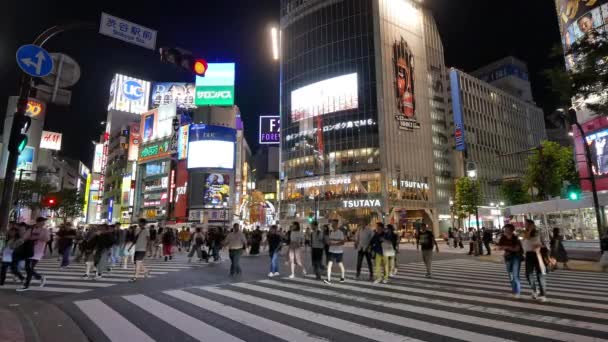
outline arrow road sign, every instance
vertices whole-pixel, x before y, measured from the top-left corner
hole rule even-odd
[[[24,72],[33,77],[42,77],[47,75],[53,70],[53,61],[49,53],[37,45],[29,44],[21,46],[17,51],[16,56],[17,63]]]

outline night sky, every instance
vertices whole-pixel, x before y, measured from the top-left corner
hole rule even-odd
[[[98,23],[101,11],[115,15],[158,31],[157,46],[178,46],[204,57],[210,62],[237,62],[236,101],[244,118],[247,140],[253,148],[257,147],[257,116],[275,114],[278,110],[278,65],[272,60],[270,51],[269,28],[279,20],[279,0],[166,1],[161,7],[150,1],[82,1],[6,0],[0,14],[0,116],[3,125],[6,102],[9,95],[16,95],[19,71],[14,58],[18,46],[32,42],[36,35],[53,25],[75,21],[87,21]],[[557,61],[550,58],[551,49],[559,43],[558,25],[553,0],[512,0],[508,1],[456,0],[425,0],[426,5],[434,11],[444,45],[447,65],[468,71],[508,55],[513,55],[528,62],[535,100],[548,113],[555,108],[555,100],[539,72]],[[117,72],[148,80],[193,82],[192,75],[167,65],[160,63],[158,53],[103,36],[93,30],[61,34],[44,47],[50,52],[63,52],[77,60],[81,67],[82,75],[78,84],[72,88],[72,104],[68,107],[49,106],[45,129],[64,133],[62,154],[91,163],[93,150],[90,140],[98,138],[102,130],[101,121],[105,120],[109,86],[112,76]]]

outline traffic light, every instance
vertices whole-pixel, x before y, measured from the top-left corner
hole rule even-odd
[[[49,208],[53,208],[57,206],[58,204],[58,200],[56,196],[52,195],[47,195],[42,198],[42,206]]]
[[[9,141],[9,145],[8,147],[10,152],[21,153],[27,145],[28,141],[27,131],[28,131],[31,125],[31,117],[23,115],[21,116],[16,116],[13,123],[13,128],[16,132],[12,139]]]
[[[199,76],[204,76],[207,70],[208,65],[205,59],[199,58],[194,57],[192,53],[186,50],[179,48],[175,47],[173,48],[160,48],[161,63],[162,62],[173,64],[181,68],[194,73]]]
[[[308,223],[311,224],[313,223],[314,219],[314,215],[313,213],[309,213],[308,218]]]
[[[579,186],[575,185],[568,185],[566,191],[567,199],[573,201],[577,201],[581,199],[581,190]]]

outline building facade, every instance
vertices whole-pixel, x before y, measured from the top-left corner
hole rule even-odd
[[[464,159],[459,164],[461,168],[460,174],[465,175],[464,166],[468,163],[474,163],[480,183],[484,203],[501,202],[500,185],[504,179],[519,179],[523,176],[527,166],[528,150],[540,146],[540,142],[546,138],[543,111],[524,98],[517,97],[491,85],[473,76],[456,69],[450,69],[450,82],[456,144],[456,150],[460,151],[459,158]]]
[[[304,220],[312,216],[321,220],[338,219],[353,227],[362,220],[382,219],[386,222],[411,227],[416,221],[427,223],[437,231],[441,217],[449,217],[449,200],[453,183],[451,165],[451,141],[448,119],[448,101],[442,43],[431,13],[417,2],[405,0],[299,1],[283,0],[281,8],[281,217],[283,221]]]

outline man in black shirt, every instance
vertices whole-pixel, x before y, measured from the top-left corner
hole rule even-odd
[[[419,246],[421,250],[422,258],[425,264],[427,272],[426,275],[427,278],[431,278],[431,267],[432,259],[433,247],[435,247],[437,253],[439,253],[438,245],[436,241],[432,232],[428,228],[427,224],[421,223],[419,235],[417,242],[417,247]]]

